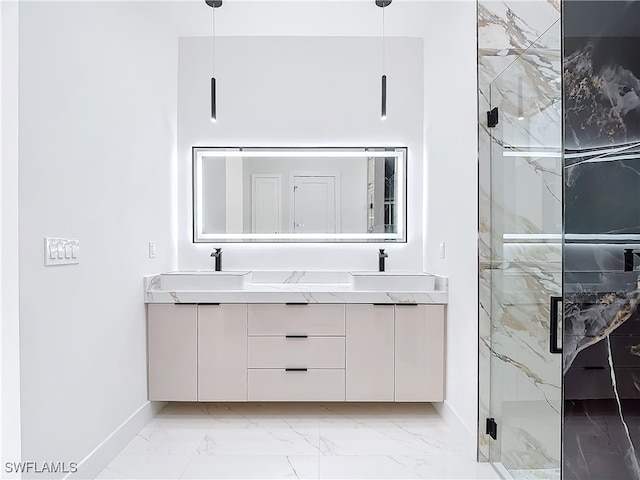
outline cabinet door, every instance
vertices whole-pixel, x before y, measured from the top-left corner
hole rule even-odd
[[[444,393],[444,305],[396,305],[395,310],[395,401],[402,402],[436,402],[443,401]]]
[[[243,304],[225,304],[221,305],[198,305],[198,401],[246,401],[247,397],[247,306]]]
[[[346,401],[394,401],[394,309],[393,305],[371,305],[349,304],[346,308]]]
[[[148,390],[149,400],[156,401],[197,401],[197,305],[181,305],[149,304],[148,309]]]

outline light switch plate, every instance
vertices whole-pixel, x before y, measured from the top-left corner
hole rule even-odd
[[[68,239],[62,238],[44,237],[44,260],[45,266],[49,266],[75,264],[79,263],[79,239]]]
[[[149,258],[155,258],[156,254],[156,243],[151,241],[150,241],[148,246],[149,248]]]
[[[445,249],[445,242],[441,242],[440,245],[440,257],[441,259],[445,259],[446,254]]]

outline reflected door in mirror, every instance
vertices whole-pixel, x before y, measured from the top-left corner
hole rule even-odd
[[[337,220],[336,215],[336,176],[307,176],[293,175],[293,233],[336,233]]]
[[[282,209],[281,186],[282,180],[280,175],[258,175],[254,174],[252,177],[252,233],[280,233],[282,230]]]

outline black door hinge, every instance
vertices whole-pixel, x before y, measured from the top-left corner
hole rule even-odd
[[[497,126],[499,120],[498,109],[499,108],[495,107],[493,109],[487,112],[487,119],[488,127],[493,127]]]
[[[490,435],[494,440],[497,440],[497,424],[494,419],[495,418],[487,418],[486,421],[486,434]]]

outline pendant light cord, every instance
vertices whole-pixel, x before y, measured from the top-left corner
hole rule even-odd
[[[212,77],[215,77],[215,7],[212,7]]]
[[[386,6],[383,6],[382,9],[382,70],[383,76],[386,72],[385,61],[385,10]]]

